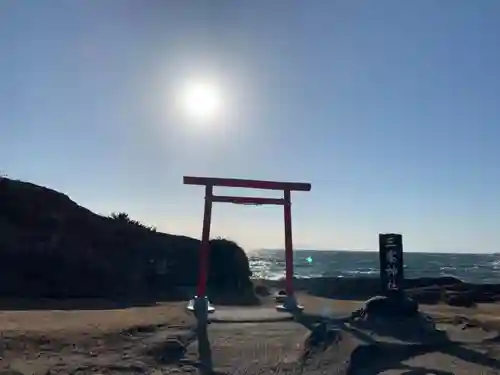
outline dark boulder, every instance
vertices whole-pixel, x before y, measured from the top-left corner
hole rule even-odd
[[[451,306],[468,307],[474,307],[476,304],[473,297],[470,293],[464,293],[458,294],[448,294],[446,297],[446,303]]]
[[[234,242],[229,240],[219,238],[210,241],[210,250],[208,284],[221,290],[225,289],[232,290],[244,290],[254,287],[250,280],[251,273],[249,265],[249,261],[243,249]]]
[[[301,290],[306,291],[310,294],[322,297],[339,299],[354,300],[365,300],[373,296],[382,294],[380,279],[376,277],[322,277],[306,279],[304,278],[294,280],[294,286],[296,290]],[[465,283],[453,277],[438,277],[434,278],[428,278],[406,279],[403,284],[406,293],[413,299],[423,303],[431,302],[428,303],[438,303],[441,299],[440,291],[455,288],[461,288]],[[283,288],[285,284],[284,280],[269,281],[265,284],[273,288]]]
[[[364,311],[365,315],[369,317],[392,317],[390,316],[409,317],[418,314],[418,304],[411,299],[403,295],[399,296],[376,296],[371,298],[365,302]]]

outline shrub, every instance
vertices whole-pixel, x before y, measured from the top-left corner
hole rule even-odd
[[[122,222],[130,224],[135,226],[139,228],[148,230],[152,232],[156,232],[157,231],[156,227],[143,224],[140,222],[136,220],[131,219],[127,213],[123,212],[118,212],[120,213],[111,213],[110,218],[119,222]]]

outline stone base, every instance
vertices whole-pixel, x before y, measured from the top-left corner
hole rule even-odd
[[[281,303],[276,306],[276,310],[280,312],[285,312],[292,313],[301,311],[305,308],[303,306],[299,305],[298,304],[294,296],[287,296],[283,298],[283,303]]]
[[[352,314],[348,324],[365,333],[370,335],[374,340],[382,342],[424,344],[432,344],[446,341],[446,334],[436,329],[436,326],[432,318],[419,312],[418,304],[414,301],[403,294],[388,296],[375,296],[366,301],[364,307]]]
[[[200,316],[200,314],[204,314],[205,316],[209,314],[212,314],[215,310],[215,309],[211,304],[206,296],[201,298],[197,296],[196,296],[191,300],[189,302],[187,308],[188,311],[193,312],[196,316]]]
[[[287,297],[287,295],[285,291],[281,290],[276,293],[275,292],[274,298],[277,304],[283,304],[285,301]]]
[[[419,313],[413,316],[374,316],[356,317],[347,323],[348,326],[370,336],[374,340],[379,342],[403,344],[436,344],[446,342],[447,338],[446,333],[439,330],[431,317]]]

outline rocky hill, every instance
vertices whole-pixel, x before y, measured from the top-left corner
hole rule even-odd
[[[0,297],[91,298],[109,297],[126,298],[152,296],[170,298],[185,297],[185,290],[197,284],[199,240],[187,237],[162,233],[131,219],[124,213],[106,217],[96,214],[74,202],[65,194],[31,183],[0,177]],[[251,293],[250,271],[247,256],[235,242],[220,239],[211,241],[209,275],[209,289],[236,295]]]

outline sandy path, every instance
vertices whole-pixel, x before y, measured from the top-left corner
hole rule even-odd
[[[12,332],[49,333],[53,335],[59,332],[66,334],[73,332],[85,332],[90,333],[111,332],[141,325],[153,325],[167,322],[172,325],[179,325],[192,323],[193,319],[185,310],[186,302],[162,304],[157,306],[137,307],[122,309],[96,310],[46,310],[24,311],[0,311],[0,331],[5,332]]]
[[[296,322],[275,322],[273,323],[245,323],[239,324],[229,323],[211,324],[209,329],[213,366],[219,371],[229,374],[255,374],[266,371],[272,374],[285,367],[293,368],[293,364],[300,358],[303,339],[308,330]],[[195,355],[196,346],[191,344],[190,351]]]
[[[0,369],[13,369],[23,374],[47,374],[49,370],[53,374],[81,374],[98,372],[105,373],[150,373],[150,369],[155,368],[155,356],[147,352],[152,351],[170,337],[175,338],[179,335],[189,335],[195,319],[185,311],[185,303],[170,303],[158,306],[107,310],[45,311],[0,311]]]

